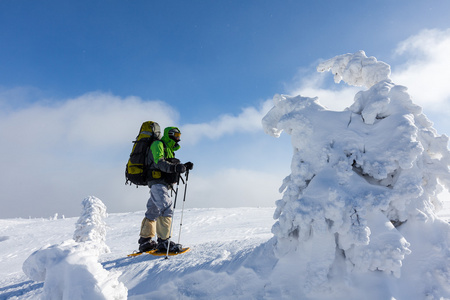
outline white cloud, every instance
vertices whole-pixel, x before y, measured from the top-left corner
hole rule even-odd
[[[32,145],[43,144],[50,149],[62,143],[67,146],[76,144],[80,147],[93,148],[101,148],[119,145],[137,133],[142,122],[148,120],[157,120],[162,124],[172,124],[178,117],[178,113],[161,101],[145,101],[136,97],[121,98],[110,94],[96,92],[86,94],[78,98],[52,103],[39,102],[22,109],[9,111],[0,121],[3,129],[1,133],[3,137],[18,143],[28,143]]]
[[[259,206],[264,207],[275,206],[275,201],[281,198],[282,195],[278,193],[282,180],[287,174],[268,173],[242,169],[228,168],[212,173],[208,176],[194,176],[190,179],[188,185],[187,200],[189,207],[252,207]]]
[[[431,30],[424,30],[400,43],[395,50],[395,55],[407,58],[406,62],[399,66],[394,67],[391,77],[395,83],[406,86],[414,102],[423,107],[436,111],[446,110],[447,114],[450,110],[450,29],[444,30],[433,29]]]
[[[299,72],[292,82],[286,85],[286,90],[288,94],[293,96],[300,95],[307,97],[318,97],[320,104],[331,110],[341,111],[353,104],[355,95],[361,88],[341,84],[339,89],[335,90],[324,87],[326,77],[332,76],[328,72],[324,73],[320,73],[316,72],[314,67],[314,71],[309,71],[310,73],[306,73],[307,71],[303,70],[299,70]]]
[[[183,143],[193,144],[196,143],[203,138],[214,139],[220,138],[224,135],[240,132],[254,132],[262,130],[261,119],[269,110],[272,106],[271,99],[263,103],[260,108],[250,107],[244,108],[240,114],[236,116],[233,116],[228,114],[222,115],[208,123],[192,124],[187,124],[183,126]]]
[[[148,120],[158,120],[162,125],[175,123],[179,114],[169,106],[160,101],[145,101],[136,97],[122,98],[105,93],[89,93],[74,99],[57,102],[40,101],[26,107],[10,108],[4,111],[0,117],[0,139],[2,143],[0,150],[0,164],[3,170],[0,175],[0,200],[2,208],[0,217],[13,216],[42,215],[50,211],[73,216],[78,213],[80,201],[90,194],[100,197],[104,195],[111,201],[122,201],[130,195],[129,190],[124,190],[124,168],[135,137],[142,122]],[[2,107],[8,107],[4,100]]]
[[[0,217],[49,217],[55,214],[70,216],[79,215],[81,202],[87,195],[93,195],[101,199],[111,212],[144,210],[148,195],[148,187],[137,188],[125,186],[124,168],[135,137],[142,122],[146,120],[157,120],[163,128],[168,125],[177,124],[178,113],[162,101],[145,101],[136,97],[121,98],[107,93],[93,92],[76,98],[56,102],[44,100],[14,107],[8,103],[16,95],[24,94],[17,90],[0,95],[0,105],[7,108],[0,113],[0,138],[3,142],[0,151],[0,164],[5,171],[0,174]],[[271,169],[268,173],[252,171],[250,165],[272,155],[270,146],[258,152],[253,152],[258,145],[239,144],[233,136],[234,133],[261,132],[261,119],[271,106],[271,101],[267,101],[259,108],[245,108],[238,116],[224,115],[208,123],[181,126],[183,133],[183,146],[192,139],[190,146],[179,153],[195,161],[196,168],[190,179],[190,200],[188,206],[214,206],[219,207],[242,206],[271,206],[279,197],[277,191],[282,179],[286,174],[274,175]],[[212,146],[221,153],[206,153],[199,151],[200,145],[195,143],[202,139],[207,143],[222,135],[233,141],[233,151],[249,150],[252,162],[246,165],[245,157],[235,157],[219,146]],[[223,166],[223,160],[236,162],[240,169],[229,169],[230,166]],[[204,162],[214,164],[213,172]],[[212,155],[223,159],[205,158]]]

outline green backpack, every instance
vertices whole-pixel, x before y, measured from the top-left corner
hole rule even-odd
[[[161,139],[161,132],[159,124],[155,122],[151,121],[145,121],[142,125],[134,143],[128,162],[126,166],[125,174],[126,178],[126,184],[135,184],[136,186],[143,185],[147,185],[148,180],[149,176],[149,172],[147,164],[147,160],[148,152],[153,141]]]

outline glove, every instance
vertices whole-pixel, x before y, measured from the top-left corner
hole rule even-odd
[[[175,167],[175,172],[178,173],[184,173],[186,172],[186,168],[184,164],[177,164]]]
[[[192,162],[188,162],[183,165],[186,167],[186,170],[192,170],[193,168],[193,163]]]

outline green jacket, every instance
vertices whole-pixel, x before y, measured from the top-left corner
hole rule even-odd
[[[149,176],[150,179],[148,185],[150,186],[157,183],[168,183],[165,179],[168,175],[164,173],[175,173],[175,165],[178,163],[174,163],[175,155],[175,151],[181,148],[179,144],[178,144],[168,136],[168,132],[173,129],[178,127],[167,127],[164,131],[163,137],[159,140],[153,142],[150,148],[147,160],[150,167],[150,171],[153,176]]]

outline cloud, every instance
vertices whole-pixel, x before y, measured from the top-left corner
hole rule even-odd
[[[266,207],[275,206],[275,201],[281,198],[282,194],[277,193],[283,179],[286,174],[269,173],[245,169],[230,168],[226,168],[216,172],[212,173],[207,176],[196,176],[189,179],[188,190],[188,203],[190,207],[256,207],[254,206]]]
[[[218,139],[224,135],[228,135],[240,132],[254,132],[262,130],[261,120],[264,115],[269,111],[272,106],[271,99],[263,103],[259,108],[251,107],[244,108],[239,115],[235,116],[228,114],[222,115],[208,123],[192,124],[187,124],[183,125],[183,143],[194,144],[203,138],[212,139]]]
[[[42,91],[34,87],[19,87],[7,88],[0,85],[0,115],[4,114],[12,110],[29,106],[30,102],[37,98],[41,99],[45,97],[44,96]]]
[[[1,136],[18,143],[27,143],[34,145],[39,142],[46,145],[50,149],[56,146],[55,143],[63,143],[63,146],[75,145],[88,148],[104,148],[119,145],[132,136],[137,134],[137,129],[143,121],[157,119],[163,124],[173,123],[178,117],[178,113],[166,104],[160,101],[145,101],[137,97],[122,98],[106,93],[95,92],[83,95],[78,98],[49,103],[43,101],[35,103],[25,108],[11,111],[0,120],[2,127]]]
[[[124,169],[135,137],[142,122],[148,120],[157,120],[162,127],[178,123],[178,112],[162,101],[146,101],[137,97],[119,97],[109,93],[93,92],[71,99],[57,101],[33,99],[32,94],[17,89],[0,93],[0,105],[5,109],[0,112],[0,137],[2,144],[0,151],[0,163],[4,171],[0,175],[0,218],[11,217],[50,217],[56,213],[70,217],[79,215],[81,201],[91,194],[101,199],[111,212],[144,210],[149,191],[147,187],[138,188],[125,186]],[[183,151],[179,154],[195,161],[196,168],[190,179],[190,200],[188,206],[216,207],[247,206],[269,206],[280,197],[277,192],[282,178],[287,174],[274,175],[272,170],[255,172],[252,168],[272,155],[274,147],[264,146],[261,151],[255,152],[267,140],[256,135],[249,146],[249,138],[236,139],[234,134],[252,132],[265,136],[261,128],[261,119],[271,106],[271,101],[267,101],[258,108],[246,107],[238,116],[222,115],[209,123],[181,125],[183,133]],[[15,96],[23,100],[19,105],[12,105]],[[216,140],[220,135],[230,140]],[[230,165],[238,165],[239,169],[230,169]],[[215,153],[204,153],[207,148]]]
[[[78,213],[80,200],[91,194],[99,197],[103,195],[112,200],[122,201],[133,193],[124,190],[124,178],[123,171],[134,139],[143,121],[157,119],[162,125],[175,123],[179,114],[162,101],[145,101],[137,97],[122,98],[106,93],[95,92],[86,94],[76,98],[58,102],[46,101],[38,101],[25,107],[13,107],[1,99],[2,107],[9,107],[0,115],[0,139],[2,143],[0,150],[0,164],[4,170],[0,175],[0,200],[2,208],[0,217],[25,216],[41,216],[50,210],[72,216]]]
[[[431,110],[440,111],[444,109],[448,112],[450,112],[450,29],[443,30],[436,29],[424,30],[413,36],[399,43],[395,50],[395,55],[403,57],[407,62],[394,67],[391,77],[395,83],[406,86],[414,102]]]
[[[331,76],[328,72],[324,73],[315,72],[316,68],[314,66],[314,70],[310,70],[300,69],[295,77],[291,82],[286,84],[286,90],[287,94],[295,96],[300,95],[313,98],[314,97],[318,97],[320,104],[331,110],[341,111],[353,104],[355,94],[361,89],[357,87],[349,86],[345,84],[340,84],[338,89],[331,89],[326,83],[326,79]],[[333,83],[333,87],[338,85]]]

